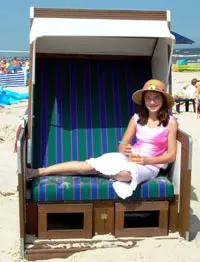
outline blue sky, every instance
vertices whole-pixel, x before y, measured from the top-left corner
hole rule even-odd
[[[193,47],[200,47],[200,31],[199,27],[200,11],[200,0],[181,1],[179,0],[141,0],[137,1],[131,0],[103,0],[99,1],[95,0],[19,0],[17,1],[2,1],[0,6],[1,12],[1,21],[0,50],[4,49],[19,50],[28,50],[29,46],[29,10],[30,6],[38,7],[71,8],[98,9],[121,9],[144,10],[171,10],[171,29],[176,32],[194,40],[196,43],[192,45],[176,46],[188,48]]]

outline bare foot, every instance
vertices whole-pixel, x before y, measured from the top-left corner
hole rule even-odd
[[[114,176],[117,181],[122,182],[130,182],[132,179],[131,173],[127,171],[122,171],[120,172],[116,175]]]
[[[38,176],[39,174],[39,173],[38,169],[34,169],[28,168],[26,170],[26,180],[29,180]]]

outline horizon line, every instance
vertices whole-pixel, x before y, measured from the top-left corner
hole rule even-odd
[[[21,50],[23,51],[19,50],[0,50],[0,52],[4,52],[7,53],[5,52],[10,53],[29,53],[29,51]]]

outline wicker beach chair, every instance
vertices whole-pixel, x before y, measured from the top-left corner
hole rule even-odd
[[[172,232],[179,232],[180,236],[189,239],[191,167],[191,137],[179,129],[177,140],[177,158],[169,170],[160,172],[158,177],[140,184],[130,198],[123,200],[117,197],[113,189],[111,180],[93,175],[79,176],[51,176],[33,179],[27,183],[25,179],[27,166],[34,168],[44,167],[57,163],[73,160],[84,160],[91,157],[97,157],[107,152],[115,152],[130,119],[137,109],[133,104],[131,97],[132,93],[143,86],[147,79],[158,77],[170,81],[170,59],[173,47],[173,39],[168,27],[168,12],[130,11],[65,10],[41,9],[31,9],[30,60],[30,90],[28,114],[28,120],[21,125],[17,143],[19,191],[21,255],[30,260],[64,257],[70,256],[74,252],[108,246],[95,236],[108,234],[112,236],[111,242],[117,245],[128,239],[132,242],[137,237],[162,236],[168,238]],[[131,31],[124,34],[124,22],[135,26],[131,27]],[[120,30],[115,32],[119,36],[113,37],[114,24],[120,24]],[[104,37],[94,36],[97,32],[92,23],[97,23],[99,35],[103,33]],[[140,21],[146,25],[144,32],[141,31]],[[85,20],[86,24],[83,31],[77,24],[81,26]],[[59,28],[55,26],[57,22],[63,26]],[[68,22],[73,26],[65,27]],[[63,29],[60,34],[57,29]],[[50,33],[49,29],[56,29]],[[72,34],[78,35],[73,38]]]
[[[41,58],[37,59],[36,84],[34,90],[34,107],[32,152],[28,152],[27,158],[32,155],[33,168],[43,167],[64,161],[77,160],[82,160],[92,157],[96,157],[107,152],[117,151],[117,141],[120,140],[130,118],[135,111],[131,98],[131,94],[135,87],[142,84],[151,77],[150,62],[140,62],[116,60],[64,59],[48,60]],[[173,183],[180,185],[179,179],[170,177],[170,172],[166,174],[161,172],[158,177],[139,185],[131,198],[124,201],[118,198],[113,189],[111,180],[96,176],[51,176],[34,179],[23,187],[23,178],[19,177],[20,195],[20,203],[25,203],[24,215],[21,214],[21,221],[26,216],[26,224],[25,229],[26,234],[36,235],[39,239],[72,238],[91,238],[96,234],[112,234],[117,237],[134,236],[151,236],[168,235],[169,231],[174,232],[179,230],[184,237],[185,231],[184,221],[179,224],[183,226],[182,231],[178,227],[178,212],[177,207],[179,202],[181,213],[187,207],[182,203],[179,193]],[[174,172],[178,175],[182,172],[188,172],[188,167],[184,170],[180,169],[179,163],[184,161],[183,166],[187,164],[188,151],[187,136],[180,133],[179,140],[186,143],[185,152],[181,161],[180,158]],[[132,225],[130,221],[136,221],[133,215],[139,215],[143,217],[145,213],[149,219],[137,226]],[[31,159],[26,159],[25,150],[27,143],[18,148],[23,165]],[[26,256],[32,258],[34,250],[27,249]],[[38,246],[37,251],[41,250],[45,247]],[[182,180],[182,187],[185,187],[185,180]],[[24,192],[26,192],[24,201]]]

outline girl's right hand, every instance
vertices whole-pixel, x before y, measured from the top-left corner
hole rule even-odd
[[[129,157],[131,153],[131,145],[130,144],[126,145],[122,145],[122,143],[119,147],[119,151],[125,155],[125,156]]]

